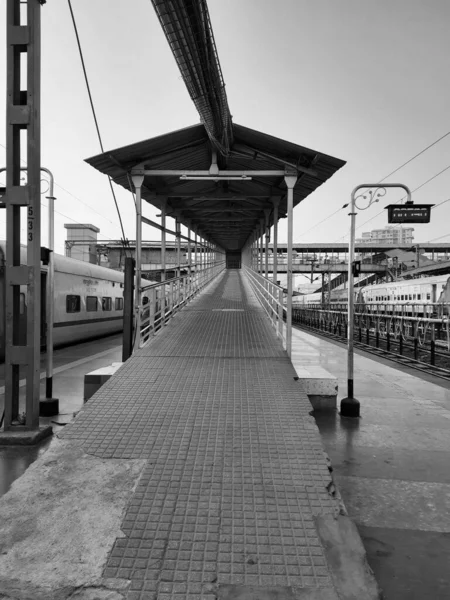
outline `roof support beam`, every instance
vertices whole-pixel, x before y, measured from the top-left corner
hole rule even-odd
[[[165,177],[176,176],[186,176],[211,177],[211,174],[209,170],[169,170],[147,169],[132,169],[132,175],[159,176]],[[285,177],[285,170],[279,170],[218,170],[219,171],[212,176],[216,175],[222,177],[273,177]]]

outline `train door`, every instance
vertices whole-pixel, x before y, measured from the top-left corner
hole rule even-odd
[[[46,295],[47,273],[41,273],[41,316],[40,339],[40,343],[41,349],[45,349],[46,345],[46,340],[47,322],[46,318],[47,314]]]

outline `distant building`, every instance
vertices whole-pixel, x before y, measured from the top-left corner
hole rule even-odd
[[[94,264],[97,264],[98,260],[96,247],[97,241],[97,234],[99,233],[100,229],[91,224],[65,224],[64,226],[67,231],[67,240],[65,244],[66,252],[66,256]]]
[[[387,226],[380,229],[376,229],[369,232],[362,232],[362,238],[356,239],[356,243],[362,244],[365,243],[372,243],[372,242],[396,245],[401,244],[412,244],[414,238],[413,234],[414,228],[410,227],[401,227]]]

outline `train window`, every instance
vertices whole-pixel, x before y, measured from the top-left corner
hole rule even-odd
[[[409,294],[409,300],[412,300],[412,296],[413,295]]]
[[[102,300],[102,310],[105,311],[111,311],[112,309],[112,298],[110,297],[103,297]]]
[[[426,296],[427,300],[430,300],[431,298],[431,294],[429,293],[428,292]]]
[[[417,295],[415,294],[413,294],[413,300],[416,300],[417,299]]]
[[[95,296],[87,296],[86,299],[86,309],[88,312],[97,311],[98,309],[98,298]]]
[[[421,300],[421,294],[417,294],[417,299],[420,300]]]
[[[66,312],[69,313],[73,313],[80,312],[81,300],[80,296],[78,295],[67,295],[66,298]]]
[[[401,300],[404,300],[404,295],[401,295]]]
[[[115,298],[115,310],[123,310],[123,298]]]
[[[25,295],[26,294],[22,293],[20,295],[20,305],[19,310],[20,314],[24,314],[25,312]]]

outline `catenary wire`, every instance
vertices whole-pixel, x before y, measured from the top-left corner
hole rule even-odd
[[[55,181],[54,182],[54,186],[59,188],[71,196],[76,200],[101,217],[110,223],[115,227],[118,225],[115,223],[106,217],[101,213],[97,211],[88,204],[76,196],[71,192]],[[68,219],[77,224],[81,225],[81,223],[72,218],[68,216],[56,209],[54,209],[54,212]],[[108,237],[102,234],[98,234],[105,239],[109,239]],[[21,162],[26,166],[26,161],[21,158]],[[6,149],[6,146],[0,142],[0,146]],[[48,207],[43,201],[41,206]],[[45,179],[46,183],[49,180]]]
[[[380,180],[378,183],[381,183],[399,171],[428,150],[450,135],[450,131],[449,131],[430,144],[412,157]],[[346,206],[339,209],[306,231],[300,235],[307,233],[327,220],[336,214]],[[357,228],[358,229],[371,220],[367,221]],[[378,213],[374,218],[382,213]],[[342,237],[338,239],[343,239]]]
[[[435,179],[443,173],[450,169],[450,165],[449,165],[443,169],[415,188],[410,193],[416,192],[430,182]],[[372,217],[357,227],[355,229],[359,229],[371,221],[378,216],[384,213],[384,209],[377,213]],[[393,203],[397,204],[406,198],[404,195],[403,197]],[[348,236],[348,232],[347,234],[337,239],[343,239]]]
[[[68,3],[74,28],[83,71],[87,90],[97,133],[101,150],[104,153],[103,145],[96,114],[89,83],[83,55],[80,41],[77,27],[71,3],[71,0],[68,0]],[[126,252],[125,240],[126,240],[123,224],[117,200],[112,183],[112,179],[108,175],[108,179],[111,190],[116,208],[119,220],[123,238],[123,247]]]

